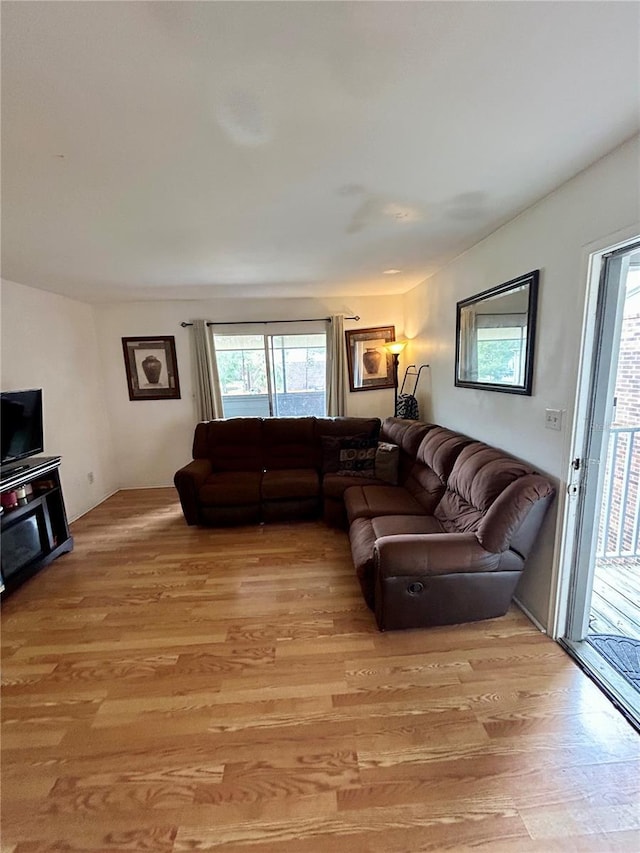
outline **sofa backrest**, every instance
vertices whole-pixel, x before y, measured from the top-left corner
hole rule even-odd
[[[359,436],[377,438],[380,431],[381,422],[379,418],[341,417],[326,417],[322,418],[315,418],[315,434],[318,439],[324,436],[333,437]]]
[[[417,451],[415,460],[404,485],[429,514],[433,513],[445,490],[447,480],[460,453],[472,441],[468,437],[439,426],[434,426],[425,435]]]
[[[307,469],[316,467],[317,454],[315,448],[315,418],[311,417],[267,418],[263,420],[263,442],[264,452],[263,457],[265,470],[302,469]]]
[[[322,468],[322,437],[342,437],[353,436],[379,438],[380,418],[339,417],[335,418],[317,418],[310,416],[295,418],[264,418],[252,417],[219,419],[198,423],[195,430],[193,445],[193,458],[210,459],[214,471],[259,471],[266,469]]]
[[[418,449],[424,437],[434,426],[433,424],[393,417],[387,417],[382,423],[379,440],[399,446],[398,481],[401,485],[405,483],[415,462]]]
[[[447,532],[473,532],[486,550],[499,553],[510,547],[526,558],[547,506],[554,494],[551,483],[525,463],[481,442],[472,442],[462,449],[448,478],[443,496],[433,513]],[[534,506],[537,510],[527,519]]]
[[[248,417],[213,420],[197,424],[194,435],[193,459],[204,458],[210,460],[214,471],[261,471],[263,467],[263,422],[261,418]]]

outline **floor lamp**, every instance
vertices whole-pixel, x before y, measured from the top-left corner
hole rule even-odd
[[[407,344],[407,341],[394,341],[385,345],[385,350],[392,355],[393,359],[394,385],[394,416],[398,415],[397,414],[398,386],[398,374],[399,354],[403,351]]]

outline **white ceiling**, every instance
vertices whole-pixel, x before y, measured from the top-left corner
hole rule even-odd
[[[2,2],[2,277],[92,302],[126,299],[351,295],[404,292],[449,260],[639,130],[639,4],[622,2],[324,2]]]

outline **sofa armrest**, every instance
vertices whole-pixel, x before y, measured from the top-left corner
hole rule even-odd
[[[499,566],[503,555],[489,552],[482,547],[473,533],[445,534],[400,535],[380,537],[374,547],[376,566],[375,591],[375,615],[379,629],[383,631],[457,623],[497,617],[506,614],[520,571],[502,571]]]
[[[190,526],[198,523],[199,513],[198,491],[212,471],[212,462],[207,459],[196,459],[178,470],[174,476],[174,483],[179,495],[185,519]]]
[[[474,533],[411,534],[386,536],[377,539],[374,548],[374,556],[379,580],[394,577],[418,577],[489,571],[497,569],[502,555],[489,552],[482,547]]]

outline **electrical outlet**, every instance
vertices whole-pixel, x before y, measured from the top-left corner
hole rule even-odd
[[[87,477],[89,484],[93,484],[94,482],[94,474],[91,470],[89,473],[88,471]]]
[[[546,408],[545,413],[545,428],[560,431],[562,428],[562,410]]]

